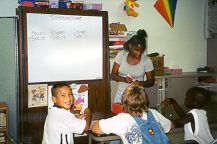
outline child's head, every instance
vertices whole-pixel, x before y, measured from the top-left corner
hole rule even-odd
[[[137,31],[137,34],[132,36],[124,45],[124,49],[128,51],[133,54],[136,52],[136,53],[140,53],[140,56],[145,51],[147,47],[147,43],[146,38],[147,40],[147,34],[145,30],[141,29]]]
[[[122,101],[123,107],[125,112],[126,112],[134,116],[142,116],[143,112],[147,111],[148,101],[146,94],[143,88],[137,85],[129,85],[125,90],[123,94]]]
[[[189,89],[186,94],[185,103],[186,108],[190,109],[197,108],[202,108],[208,101],[209,103],[210,97],[209,93],[206,89],[199,87],[193,87]]]
[[[56,106],[57,105],[59,107],[63,108],[67,110],[69,110],[70,109],[72,104],[73,104],[74,99],[73,94],[69,85],[65,83],[58,83],[54,84],[51,90],[52,94],[52,100]]]

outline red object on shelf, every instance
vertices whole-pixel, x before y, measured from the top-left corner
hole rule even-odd
[[[49,2],[47,1],[36,1],[35,4],[36,7],[47,7],[48,9],[49,5]]]
[[[32,7],[34,7],[34,1],[29,1],[31,0],[26,1],[28,0],[23,0],[21,4],[21,6]]]
[[[112,113],[117,114],[124,112],[123,107],[120,103],[112,103]]]
[[[123,45],[125,42],[126,41],[112,41],[113,45]]]

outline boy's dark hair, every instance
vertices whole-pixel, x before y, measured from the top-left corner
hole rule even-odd
[[[196,86],[191,88],[187,91],[186,95],[191,97],[193,100],[197,102],[198,106],[198,108],[200,108],[207,104],[211,99],[209,91],[201,87],[198,87]]]
[[[128,51],[130,50],[129,46],[130,44],[133,45],[142,45],[144,47],[143,52],[145,51],[147,46],[146,42],[147,34],[145,30],[143,29],[139,29],[141,30],[138,30],[136,35],[132,36],[124,45],[124,49]]]
[[[126,112],[132,115],[133,116],[142,116],[143,112],[147,111],[148,103],[148,99],[146,94],[143,88],[137,85],[129,85],[125,90],[123,94],[122,101],[123,107],[125,112]]]
[[[59,88],[66,86],[70,88],[70,87],[67,83],[61,82],[57,82],[59,83],[54,84],[51,90],[52,96],[56,96],[56,90]]]

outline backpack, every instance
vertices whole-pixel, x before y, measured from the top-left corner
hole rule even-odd
[[[139,125],[141,134],[142,136],[142,144],[169,144],[169,140],[164,131],[159,122],[156,121],[151,111],[148,111],[147,114],[147,120],[142,119],[141,117],[137,117],[135,116],[133,117],[138,125]]]

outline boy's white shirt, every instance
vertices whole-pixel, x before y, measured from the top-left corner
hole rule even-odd
[[[66,140],[65,139],[67,134],[67,138],[68,144],[74,144],[73,133],[81,134],[85,128],[86,124],[86,122],[84,119],[80,119],[76,118],[74,114],[62,108],[52,107],[48,112],[44,126],[44,132],[43,137],[42,144],[60,144],[61,139],[60,138],[62,133],[62,144],[66,144]]]
[[[210,132],[210,131],[207,119],[206,112],[207,111],[196,109],[194,109],[188,112],[191,113],[192,113],[193,116],[195,121],[195,129],[194,134],[191,125],[191,123],[188,123],[184,125],[184,129],[185,133],[184,138],[186,140],[195,140],[200,144],[208,144],[212,141],[214,140]]]
[[[108,134],[112,133],[120,136],[124,144],[128,144],[127,140],[130,136],[132,138],[129,138],[134,140],[133,141],[132,144],[141,144],[142,142],[142,138],[137,136],[136,129],[133,129],[138,126],[136,123],[136,122],[132,116],[130,114],[126,113],[121,113],[111,118],[105,119],[103,119],[99,121],[99,125],[101,129],[104,133]],[[166,134],[169,131],[171,127],[171,121],[164,117],[162,114],[155,110],[151,109],[149,109],[152,113],[153,114],[156,121],[160,123]],[[142,117],[145,120],[147,120],[147,115],[145,112]]]

